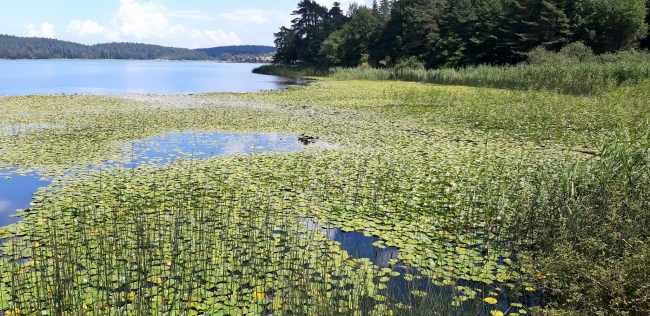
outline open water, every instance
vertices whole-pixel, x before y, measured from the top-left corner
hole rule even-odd
[[[222,63],[207,61],[147,61],[125,60],[0,60],[0,95],[69,94],[163,93],[237,92],[246,92],[277,89],[287,86],[287,81],[281,77],[253,74],[252,69],[261,65],[246,63]]]

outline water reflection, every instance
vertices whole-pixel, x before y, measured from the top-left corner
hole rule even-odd
[[[359,231],[345,232],[340,228],[324,228],[313,220],[300,217],[299,221],[306,223],[309,229],[315,229],[325,234],[329,239],[340,243],[341,249],[346,251],[352,258],[367,258],[380,268],[388,268],[400,274],[391,277],[387,284],[388,298],[395,302],[399,302],[411,304],[419,299],[413,293],[413,291],[421,291],[427,293],[427,297],[451,300],[455,294],[452,286],[437,286],[426,276],[419,272],[417,268],[404,264],[398,259],[399,251],[397,247],[387,247],[381,248],[377,246],[378,237],[366,235]],[[499,284],[488,285],[483,283],[459,280],[455,285],[478,291],[475,301],[479,303],[478,311],[470,311],[477,306],[472,306],[470,301],[462,305],[461,310],[476,315],[489,315],[492,309],[507,310],[513,308],[512,303],[519,303],[525,306],[545,306],[546,298],[537,293],[526,292],[518,300],[508,297],[509,290],[506,286]],[[490,293],[496,294],[498,304],[480,307],[485,298],[492,297]]]
[[[178,132],[136,141],[124,145],[121,149],[121,154],[126,157],[123,163],[109,163],[101,167],[116,167],[135,168],[147,164],[159,164],[172,162],[181,159],[203,159],[221,155],[248,154],[267,152],[288,152],[300,150],[305,147],[295,135],[279,133],[272,134],[252,133],[195,132],[194,132]],[[28,209],[32,200],[32,196],[37,189],[51,184],[51,180],[42,180],[40,175],[30,174],[32,175],[13,175],[9,178],[0,177],[0,226],[5,226],[19,221],[20,217],[12,217],[17,209]],[[4,173],[12,173],[6,169]]]
[[[122,147],[123,155],[131,159],[122,166],[129,168],[134,168],[149,163],[167,163],[182,159],[203,159],[217,156],[239,154],[250,154],[266,152],[288,152],[300,150],[304,147],[294,135],[278,133],[274,134],[246,133],[202,132],[181,132],[167,134],[158,137],[135,141]]]
[[[39,176],[21,176],[15,175],[10,178],[0,178],[0,226],[5,226],[19,221],[21,219],[17,217],[10,217],[18,209],[28,209],[32,200],[32,195],[38,188],[46,186],[51,182],[49,181],[41,180]]]
[[[281,89],[287,86],[282,77],[254,74],[251,71],[260,64],[221,63],[204,61],[184,62],[170,62],[123,60],[0,60],[0,95],[62,94],[89,93],[96,94],[119,93],[177,93],[200,92],[245,92],[276,89]]]

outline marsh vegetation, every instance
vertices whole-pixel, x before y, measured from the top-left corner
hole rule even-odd
[[[0,98],[0,125],[15,127],[0,130],[0,165],[9,177],[13,173],[37,174],[53,182],[36,192],[30,209],[19,211],[22,221],[0,228],[0,309],[4,314],[95,315],[164,314],[175,315],[488,315],[546,313],[610,313],[640,315],[648,313],[648,223],[649,182],[648,83],[640,82],[586,95],[546,91],[439,85],[396,81],[321,80],[307,86],[257,93],[221,93],[186,95],[96,96],[25,96]],[[202,135],[218,132],[317,138],[328,146],[299,145],[301,150],[287,152],[252,150],[242,154],[205,156],[183,150],[169,163],[153,160],[130,169],[126,166],[156,146],[145,142],[141,151],[123,151],[139,140],[191,132]],[[335,234],[353,233],[362,250],[356,251]]]

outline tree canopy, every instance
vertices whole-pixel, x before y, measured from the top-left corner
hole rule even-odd
[[[598,54],[615,52],[628,49],[649,47],[648,30],[650,0],[391,0],[374,0],[371,8],[353,2],[344,14],[337,2],[329,9],[312,0],[301,0],[292,13],[295,17],[290,27],[283,27],[275,35],[275,41],[278,52],[275,57],[275,63],[292,64],[306,64],[325,67],[336,66],[353,67],[363,65],[378,67],[391,67],[401,62],[420,63],[428,68],[453,67],[482,64],[513,64],[527,59],[527,53],[540,47],[555,52],[572,43],[583,43]]]

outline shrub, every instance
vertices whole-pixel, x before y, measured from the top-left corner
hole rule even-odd
[[[563,56],[567,59],[571,61],[584,62],[589,60],[594,57],[594,53],[593,53],[592,49],[581,42],[575,42],[570,44],[569,44],[564,47],[560,50],[559,54]]]
[[[404,57],[399,59],[394,67],[396,70],[411,69],[419,69],[423,70],[425,67],[424,68],[424,63],[420,61],[417,57],[413,56],[409,57]]]

